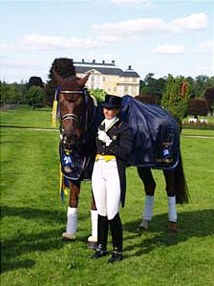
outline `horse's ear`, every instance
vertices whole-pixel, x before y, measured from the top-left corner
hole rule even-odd
[[[59,84],[63,81],[62,77],[54,70],[56,69],[53,69],[53,74],[56,80]]]
[[[88,73],[85,77],[81,78],[79,82],[82,87],[84,87],[90,75],[90,73]]]

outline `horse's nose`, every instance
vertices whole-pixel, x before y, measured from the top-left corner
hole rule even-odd
[[[78,138],[76,134],[71,134],[73,135],[69,137],[68,140],[70,143],[74,145],[77,144],[78,140]]]
[[[76,140],[77,137],[76,132],[76,127],[75,129],[72,125],[72,129],[70,126],[64,126],[64,130],[63,132],[65,137],[66,135],[67,139],[67,140],[72,141]]]
[[[68,149],[68,147],[70,148],[76,145],[77,145],[78,141],[78,138],[76,134],[72,134],[69,136],[65,134],[64,133],[63,140],[64,147],[65,145]]]

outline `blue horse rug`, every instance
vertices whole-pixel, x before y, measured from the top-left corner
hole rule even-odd
[[[171,169],[175,168],[179,160],[180,144],[179,142],[180,134],[179,126],[173,116],[167,111],[158,105],[152,104],[145,104],[137,100],[130,96],[127,95],[122,98],[122,106],[121,115],[123,120],[129,124],[133,132],[133,145],[132,152],[128,159],[128,165],[140,167],[150,167],[160,169]]]

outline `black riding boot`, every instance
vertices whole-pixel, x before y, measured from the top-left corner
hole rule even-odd
[[[102,216],[98,214],[98,242],[97,247],[95,253],[90,257],[93,258],[99,258],[107,255],[107,247],[108,229],[108,221],[107,217]]]
[[[108,222],[110,222],[110,226],[112,237],[113,246],[113,250],[111,258],[110,257],[109,262],[113,263],[117,261],[121,261],[123,258],[122,253],[123,235],[122,225],[119,213],[113,219]]]

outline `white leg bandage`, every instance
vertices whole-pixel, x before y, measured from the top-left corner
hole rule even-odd
[[[149,225],[149,221],[151,221],[153,216],[154,200],[154,196],[152,196],[146,195],[144,208],[143,217],[143,218],[139,226],[139,228],[141,228],[148,229]]]
[[[143,219],[147,221],[151,221],[153,216],[154,200],[154,196],[152,196],[146,195],[145,202],[143,217]]]
[[[177,218],[176,203],[176,196],[170,197],[168,195],[168,220],[171,222],[177,222]]]
[[[75,234],[77,230],[77,208],[74,208],[68,207],[67,214],[67,220],[66,233],[71,234]]]

